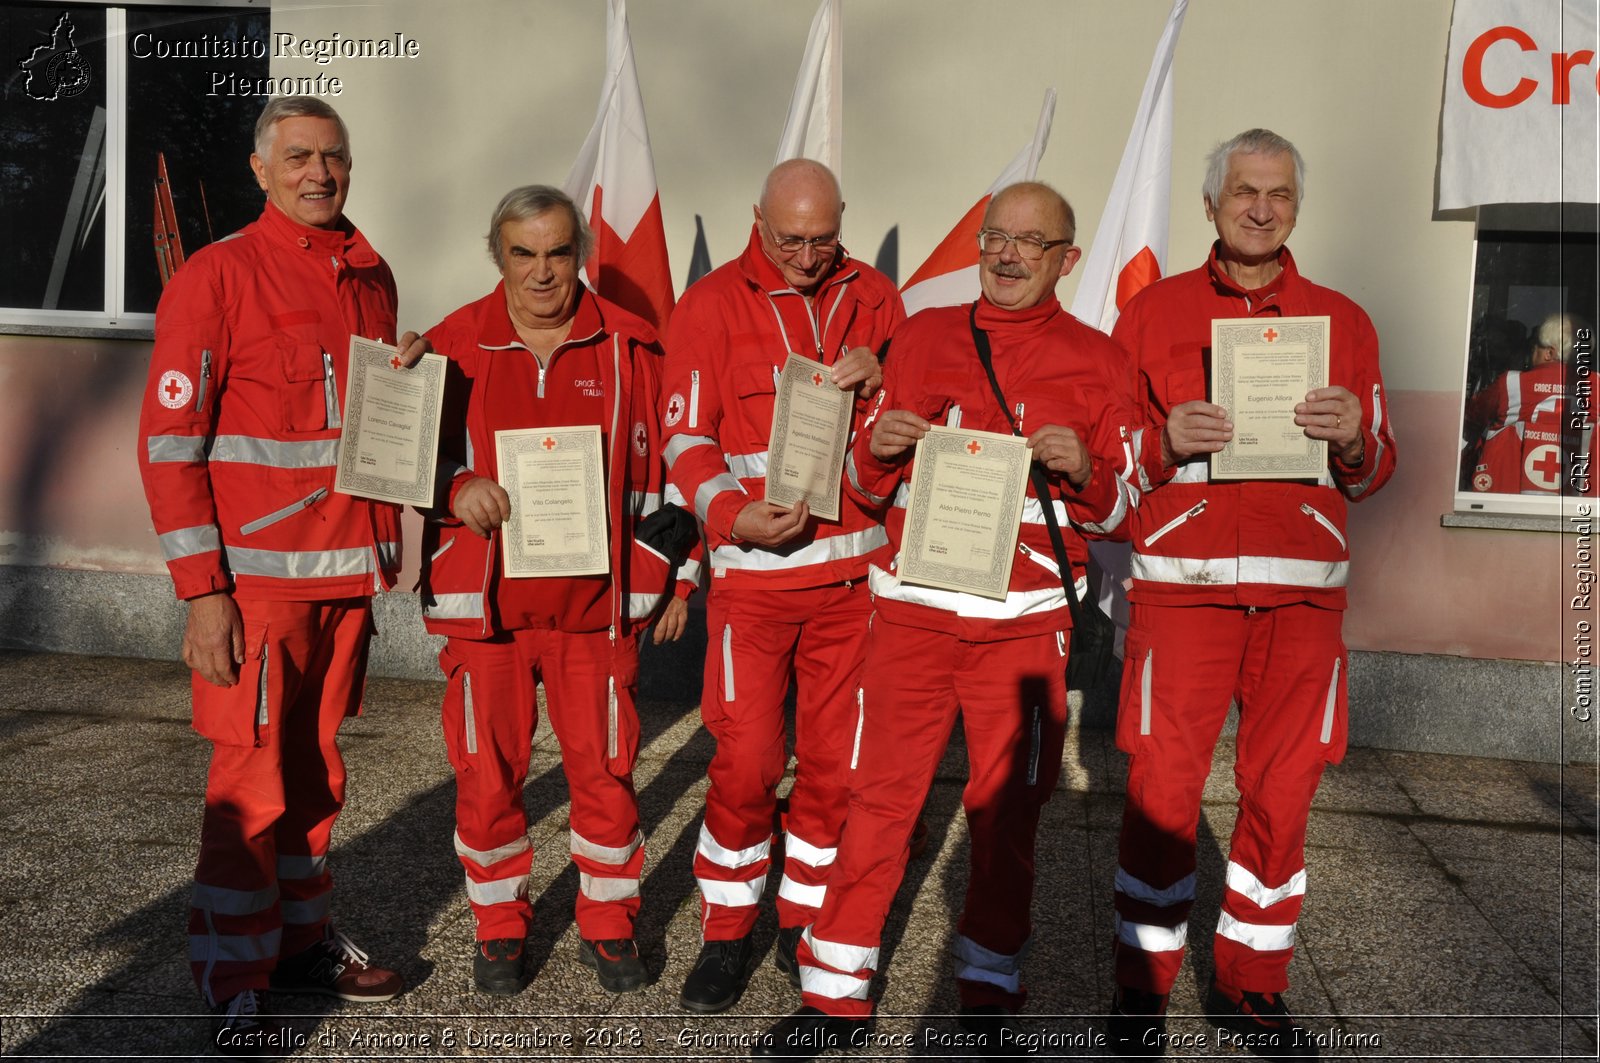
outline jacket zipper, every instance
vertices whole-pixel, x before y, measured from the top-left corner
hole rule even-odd
[[[1300,508],[1302,512],[1316,521],[1334,537],[1342,549],[1348,549],[1346,538],[1331,521],[1308,503],[1302,502]]]
[[[324,377],[326,420],[326,427],[330,429],[342,427],[332,356],[325,350],[322,355],[324,367]]]
[[[213,354],[211,350],[206,349],[202,351],[200,367],[200,379],[197,391],[197,396],[194,410],[203,411],[208,389],[208,385],[211,374]]]
[[[1203,499],[1188,510],[1168,522],[1146,538],[1144,546],[1148,547],[1186,521],[1201,514],[1208,504],[1208,500]]]
[[[456,540],[453,536],[431,554],[430,561],[436,561],[446,552],[455,545]]]
[[[1053,574],[1059,580],[1061,576],[1059,567],[1053,560],[1030,548],[1024,543],[1018,542],[1018,549],[1020,553]]]
[[[298,513],[322,500],[328,493],[327,487],[319,487],[309,495],[298,501],[241,526],[239,531],[243,535],[250,535]]]
[[[258,729],[266,728],[269,724],[269,669],[270,659],[267,646],[263,645],[260,656],[261,666],[259,676],[258,701],[256,719]]]
[[[700,381],[700,370],[694,368],[691,372],[691,383],[688,415],[690,428],[698,427],[698,416]]]

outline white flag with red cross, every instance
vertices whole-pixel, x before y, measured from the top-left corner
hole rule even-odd
[[[841,0],[821,0],[810,29],[785,124],[776,153],[775,164],[796,158],[807,158],[823,163],[838,177],[842,166],[842,23]]]
[[[654,164],[626,18],[625,0],[608,0],[606,66],[596,120],[567,178],[565,190],[586,213],[597,242],[584,268],[590,288],[647,320],[658,329],[663,328],[675,302]]]
[[[902,296],[908,316],[928,307],[954,305],[975,300],[980,292],[977,234],[990,201],[997,192],[1014,183],[1035,178],[1039,162],[1047,144],[1056,100],[1055,89],[1046,90],[1034,138],[1022,148],[991,186],[964,215],[902,287]]]
[[[1171,157],[1173,97],[1171,65],[1188,0],[1175,0],[1154,55],[1110,195],[1082,265],[1071,312],[1082,321],[1109,333],[1129,298],[1164,274],[1167,256],[1170,214]]]

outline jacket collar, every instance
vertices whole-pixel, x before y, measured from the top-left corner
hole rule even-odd
[[[737,261],[741,272],[752,285],[768,293],[790,292],[794,291],[776,264],[767,255],[762,245],[758,226],[752,222],[751,234],[747,246]],[[820,282],[818,289],[818,295],[831,285],[840,281],[849,279],[855,275],[854,262],[842,244],[837,245],[833,266]]]
[[[1043,327],[1062,311],[1059,299],[1053,294],[1034,306],[1019,310],[1007,310],[996,306],[981,294],[976,303],[976,323],[981,330],[998,335],[1016,335],[1035,331]]]
[[[480,321],[478,345],[485,350],[500,350],[525,347],[517,333],[506,304],[505,283],[503,278],[489,298],[489,304]],[[567,338],[559,347],[592,342],[600,338],[606,332],[604,319],[597,299],[580,283],[574,310],[572,327]]]
[[[1271,281],[1258,289],[1244,289],[1228,275],[1218,257],[1221,240],[1214,242],[1206,263],[1214,286],[1222,292],[1249,299],[1253,303],[1260,305],[1270,302],[1284,290],[1292,279],[1298,280],[1298,272],[1293,257],[1286,245],[1278,251],[1279,274]]]
[[[274,204],[268,201],[258,222],[266,233],[276,242],[324,257],[337,257],[353,267],[364,268],[378,265],[380,258],[365,238],[346,217],[342,216],[334,229],[322,229],[303,225],[293,220]]]

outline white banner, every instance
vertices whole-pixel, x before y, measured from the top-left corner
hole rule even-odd
[[[1452,17],[1442,117],[1438,209],[1452,209],[1488,203],[1547,202],[1600,202],[1600,182],[1597,178],[1597,123],[1600,119],[1600,41],[1595,0],[1456,0]]]

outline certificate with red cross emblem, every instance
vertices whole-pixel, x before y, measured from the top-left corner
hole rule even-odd
[[[1328,384],[1330,320],[1326,315],[1305,317],[1214,319],[1211,323],[1210,401],[1223,407],[1234,426],[1232,439],[1209,460],[1212,480],[1317,480],[1327,471],[1327,441],[1309,438],[1295,422],[1294,406],[1304,401],[1308,392]]]
[[[334,489],[340,493],[422,507],[433,506],[440,420],[447,360],[438,354],[426,354],[409,369],[402,364],[396,348],[352,335],[346,378],[346,410],[341,432]]]
[[[1033,454],[1023,437],[933,425],[916,447],[897,573],[903,582],[1001,600],[1007,596]]]
[[[843,463],[848,445],[854,390],[842,390],[833,383],[828,367],[817,361],[790,353],[779,376],[769,440],[765,498],[774,505],[792,510],[803,499],[815,517],[832,521],[839,520]]]
[[[511,517],[500,529],[503,574],[508,578],[594,575],[609,572],[605,481],[603,472],[601,427],[597,425],[496,431],[495,438],[500,483],[510,497]]]

